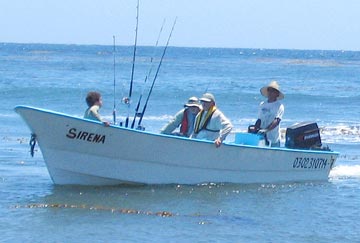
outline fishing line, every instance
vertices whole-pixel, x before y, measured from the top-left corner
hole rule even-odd
[[[141,115],[141,113],[138,113],[142,97],[145,89],[145,85],[147,81],[148,77],[150,77],[154,64],[153,61],[156,51],[157,46],[158,48],[158,44],[163,28],[165,23],[165,19],[164,19],[160,30],[158,36],[155,46],[154,52],[152,56],[150,61],[151,65],[151,66],[148,73],[145,78],[141,94],[138,101],[135,111],[135,113],[131,126],[131,128],[134,128],[136,117]]]
[[[138,31],[139,13],[139,0],[137,2],[137,11],[136,22],[135,37],[134,50],[133,54],[132,67],[131,78],[130,83],[129,94],[127,98],[127,99],[124,100],[125,103],[127,103],[128,107],[127,115],[125,123],[125,127],[128,127],[129,119],[129,113],[131,100],[133,83],[134,73],[135,63],[136,55],[137,43]]]
[[[113,36],[113,124],[116,125],[116,69],[115,48],[115,36]]]
[[[171,37],[175,26],[176,25],[177,17],[175,19],[171,30],[165,47],[162,54],[159,64],[154,77],[152,84],[147,97],[145,104],[141,113],[140,119],[139,120],[137,129],[141,130],[145,130],[144,129],[141,125],[142,120],[147,107],[148,102],[154,86],[156,80],[162,63],[164,57]]]

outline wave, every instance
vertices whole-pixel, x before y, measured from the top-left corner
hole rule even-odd
[[[326,67],[336,67],[344,65],[344,64],[338,61],[332,60],[311,59],[292,59],[286,61],[286,64],[291,65],[310,65]]]
[[[360,124],[333,124],[331,125],[327,125],[319,127],[321,138],[324,143],[330,143],[349,144],[360,143]],[[232,133],[243,132],[247,132],[247,126],[244,124],[251,124],[252,119],[245,119],[241,122],[233,123],[234,127]],[[286,134],[286,126],[281,129],[281,138],[282,142],[285,142]],[[235,125],[239,125],[240,123],[240,128]]]
[[[331,126],[325,126],[320,128],[320,131],[322,139],[332,143],[344,143],[342,142],[351,143],[359,143],[360,141],[360,125],[353,125],[337,124],[339,125]]]
[[[360,179],[360,165],[338,165],[340,166],[336,166],[331,170],[330,174],[330,178],[333,179],[349,178],[353,178]]]

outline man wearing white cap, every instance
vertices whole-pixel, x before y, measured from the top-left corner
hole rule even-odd
[[[214,96],[210,93],[205,93],[200,100],[203,108],[196,117],[195,122],[194,133],[190,136],[193,138],[211,140],[215,142],[216,147],[220,146],[232,129],[232,125],[230,121],[225,116],[215,105],[215,100]]]
[[[161,129],[160,133],[163,134],[172,135],[176,135],[188,137],[191,135],[194,129],[194,123],[196,115],[197,115],[201,108],[201,106],[197,97],[190,97],[187,103],[183,106],[185,107],[178,112],[177,112],[174,118],[165,126]],[[180,125],[180,131],[176,133],[173,133],[174,130],[179,127]]]
[[[284,112],[284,105],[280,103],[279,99],[280,100],[284,98],[284,94],[280,91],[280,87],[276,81],[271,81],[268,85],[261,88],[260,92],[263,96],[267,97],[267,101],[264,101],[260,103],[258,119],[255,124],[255,129],[260,129],[258,133],[264,134],[267,141],[272,147],[280,147],[280,122],[283,116]]]

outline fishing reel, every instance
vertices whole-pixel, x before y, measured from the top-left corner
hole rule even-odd
[[[125,104],[130,104],[130,98],[128,97],[124,97],[123,99],[122,97],[122,102]]]

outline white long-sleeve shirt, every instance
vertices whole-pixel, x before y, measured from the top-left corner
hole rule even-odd
[[[210,140],[213,141],[220,137],[221,141],[223,141],[230,132],[232,130],[233,126],[228,118],[218,109],[216,109],[212,115],[210,120],[205,128],[199,131],[199,133],[193,133],[191,137],[193,138]],[[206,116],[206,112],[202,112],[204,113],[199,113],[198,116],[201,115],[203,120]],[[200,124],[204,124],[202,120]]]
[[[171,121],[160,130],[160,133],[163,134],[167,134],[169,135],[173,133],[175,129],[179,127],[181,124],[184,117],[184,113],[186,109],[187,108],[185,108],[176,113],[176,114]],[[193,112],[187,111],[187,117],[188,125],[187,130],[188,128],[187,134],[182,134],[185,136],[189,136],[192,134],[194,127],[194,123],[196,114],[191,113]]]

